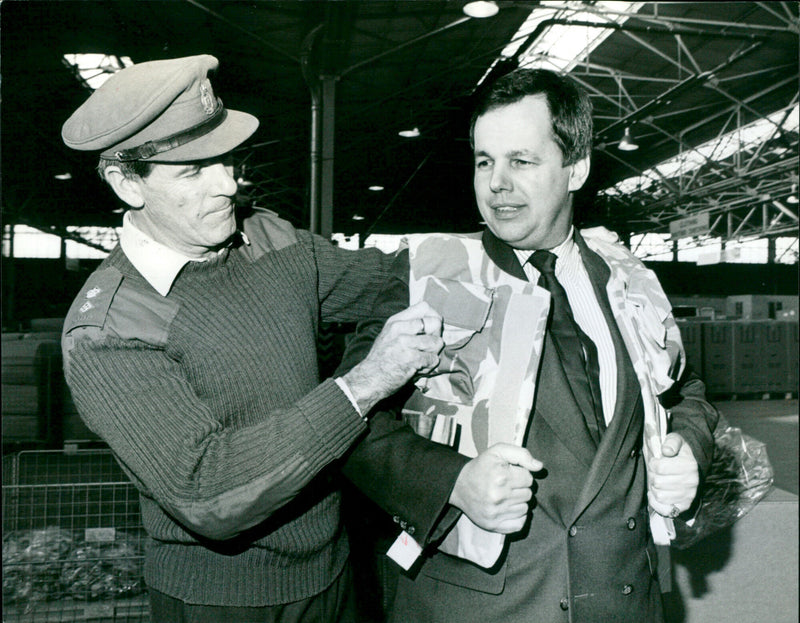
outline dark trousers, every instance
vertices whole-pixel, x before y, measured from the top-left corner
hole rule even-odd
[[[281,605],[257,607],[238,607],[189,604],[154,590],[149,590],[152,623],[354,623],[358,621],[351,571],[348,565],[339,577],[323,592],[303,600]]]

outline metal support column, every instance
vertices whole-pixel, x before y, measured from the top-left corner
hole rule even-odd
[[[337,76],[323,76],[321,80],[322,84],[322,95],[321,160],[319,229],[318,233],[326,239],[330,239],[333,227],[334,158],[335,110],[335,89]]]
[[[308,209],[309,213],[309,230],[313,233],[319,233],[320,227],[319,174],[319,150],[321,115],[321,99],[315,50],[315,45],[323,26],[319,25],[308,34],[303,43],[303,48],[301,56],[301,67],[304,79],[309,88],[311,99],[310,158]]]
[[[310,163],[309,198],[309,230],[313,233],[319,233],[320,226],[319,193],[319,146],[320,124],[320,107],[319,98],[312,87],[311,123]]]

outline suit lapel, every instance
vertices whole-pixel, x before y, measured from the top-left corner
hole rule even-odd
[[[610,269],[603,259],[588,247],[580,234],[576,229],[575,239],[598,301],[610,331],[615,350],[617,369],[617,396],[614,414],[612,420],[632,414],[640,388],[634,372],[608,298],[607,287],[610,275]]]
[[[545,337],[543,353],[536,384],[537,388],[547,386],[558,399],[546,402],[534,399],[535,413],[532,417],[537,415],[543,418],[565,446],[588,467],[592,464],[597,448],[585,423],[580,417],[564,417],[564,411],[578,412],[579,408],[576,402],[561,364],[557,357],[554,343],[548,333]],[[528,278],[514,250],[508,245],[495,237],[487,228],[483,234],[482,241],[487,254],[494,264],[507,273],[526,282]],[[567,409],[563,406],[569,401],[575,406]]]
[[[516,278],[524,281],[528,281],[527,276],[514,250],[507,244],[497,238],[489,229],[485,229],[482,236],[482,243],[488,256],[497,267]]]
[[[596,496],[608,477],[633,420],[637,405],[641,399],[641,391],[610,305],[606,288],[610,274],[610,270],[603,259],[590,249],[576,229],[574,238],[579,247],[584,264],[610,331],[615,350],[617,373],[617,396],[614,414],[610,424],[603,436],[589,474],[575,508],[576,518]]]

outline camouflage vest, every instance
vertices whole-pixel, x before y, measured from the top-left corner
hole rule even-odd
[[[418,434],[453,447],[471,458],[497,442],[521,445],[531,412],[551,295],[533,283],[518,279],[499,269],[486,254],[479,234],[417,234],[406,237],[410,264],[409,287],[410,305],[425,300],[442,315],[445,347],[435,374],[416,380],[416,390],[405,406],[404,417]],[[682,371],[685,359],[679,330],[672,316],[671,307],[654,273],[619,243],[616,235],[602,227],[581,231],[587,245],[607,263],[611,271],[607,289],[609,301],[641,387],[645,410],[644,460],[656,453],[667,430],[667,414],[656,397],[672,385],[674,377]],[[495,564],[503,544],[503,535],[485,532],[463,515],[439,548],[487,567]],[[650,512],[655,541],[668,543],[673,533],[670,520]]]

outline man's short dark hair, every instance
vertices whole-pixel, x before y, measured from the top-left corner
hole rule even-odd
[[[97,166],[97,170],[101,178],[105,180],[105,169],[111,166],[118,166],[124,177],[129,178],[139,177],[144,179],[152,170],[154,162],[138,160],[126,161],[121,161],[114,159],[110,159],[101,157]]]
[[[566,76],[548,70],[519,68],[499,78],[479,100],[473,112],[470,125],[470,141],[474,146],[474,130],[477,119],[492,110],[515,103],[530,95],[544,95],[551,116],[554,139],[562,153],[564,166],[570,165],[590,155],[592,147],[593,126],[592,121],[592,105],[587,92]]]

